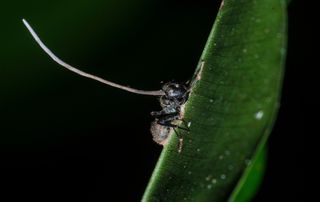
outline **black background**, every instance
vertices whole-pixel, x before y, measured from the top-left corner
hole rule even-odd
[[[149,134],[150,111],[159,109],[157,101],[152,97],[142,96],[126,93],[77,76],[59,67],[46,56],[35,44],[21,23],[21,17],[26,17],[46,42],[61,58],[85,70],[117,82],[143,89],[158,90],[160,81],[189,79],[199,58],[214,20],[214,14],[219,6],[219,1],[166,1],[152,2],[140,0],[134,5],[124,0],[125,7],[110,3],[83,1],[33,1],[27,2],[13,1],[2,5],[1,21],[0,74],[0,171],[0,200],[7,201],[26,199],[45,201],[53,200],[86,201],[107,201],[117,197],[117,201],[138,201],[141,197],[162,148],[153,143]],[[294,0],[289,7],[289,23],[288,52],[281,104],[278,118],[269,141],[268,167],[262,186],[254,201],[301,201],[304,185],[303,151],[304,115],[302,108],[303,90],[297,81],[301,81],[299,69],[304,63],[304,53],[300,51],[303,46],[302,38],[304,21],[304,4]]]

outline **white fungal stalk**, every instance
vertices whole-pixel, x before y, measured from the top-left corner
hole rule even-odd
[[[93,75],[80,70],[70,65],[63,61],[59,58],[44,44],[36,33],[30,25],[25,19],[22,19],[22,20],[24,24],[31,34],[35,40],[44,51],[56,62],[62,66],[73,72],[85,77],[98,81],[107,85],[137,94],[147,95],[160,96],[165,94],[162,90],[154,91],[150,91],[140,90],[132,88],[118,84],[112,82]]]

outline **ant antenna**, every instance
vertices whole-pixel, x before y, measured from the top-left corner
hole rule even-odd
[[[44,51],[46,53],[56,62],[62,66],[73,72],[74,72],[84,77],[86,77],[95,80],[113,87],[117,88],[137,94],[147,95],[160,96],[165,94],[162,90],[154,91],[150,91],[140,90],[121,85],[101,78],[91,74],[87,73],[76,68],[66,63],[60,59],[44,44],[36,33],[33,29],[25,19],[21,19],[26,27],[33,37],[34,39]]]

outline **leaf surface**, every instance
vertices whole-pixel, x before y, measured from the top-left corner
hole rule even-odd
[[[143,201],[244,201],[250,198],[254,191],[243,198],[241,188],[256,190],[259,183],[251,183],[244,178],[249,175],[245,168],[250,169],[252,160],[264,146],[273,124],[279,104],[286,43],[286,2],[279,0],[224,0],[221,5],[213,27],[200,60],[204,62],[203,69],[197,68],[191,93],[188,101],[185,106],[184,120],[191,123],[189,134],[179,130],[184,136],[183,152],[177,153],[178,138],[173,134],[169,142],[164,148],[143,197]],[[259,161],[253,160],[254,164]]]

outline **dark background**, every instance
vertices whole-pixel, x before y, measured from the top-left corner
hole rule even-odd
[[[106,201],[117,197],[119,201],[138,201],[141,197],[162,148],[153,142],[149,130],[149,125],[152,119],[149,114],[151,110],[160,109],[154,97],[136,95],[124,92],[78,76],[62,68],[52,61],[35,43],[22,24],[21,19],[26,17],[49,47],[67,62],[87,71],[116,82],[142,89],[157,90],[160,86],[160,81],[177,80],[186,81],[192,75],[206,41],[219,5],[217,0],[186,1],[112,0],[108,1],[100,0],[66,0],[44,1],[35,0],[2,2],[0,8],[0,21],[1,25],[0,42],[0,183],[0,201],[13,201],[17,199],[32,200]],[[304,147],[303,131],[304,124],[302,108],[303,92],[300,85],[299,68],[304,64],[303,55],[300,50],[302,46],[303,6],[294,0],[289,7],[289,33],[288,54],[280,112],[269,142],[269,160],[266,175],[261,188],[254,201],[300,201],[304,187],[302,159]]]

